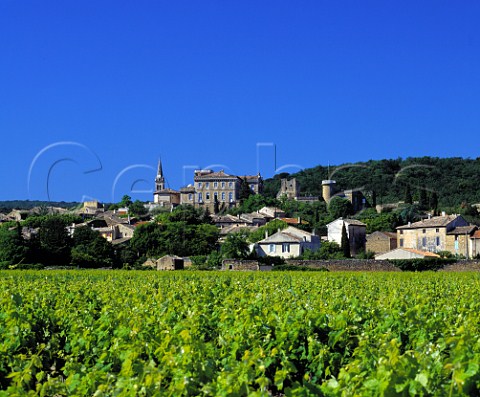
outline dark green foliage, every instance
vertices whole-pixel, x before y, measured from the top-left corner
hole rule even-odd
[[[305,250],[299,259],[308,260],[318,260],[339,259],[345,259],[342,249],[337,243],[333,242],[326,241],[322,241],[320,248],[314,252],[310,250]]]
[[[21,229],[19,224],[12,230],[7,229],[9,228],[4,227],[0,227],[0,262],[4,264],[5,268],[10,265],[13,265],[21,263],[26,259],[27,253],[27,248],[21,235]]]
[[[342,252],[345,258],[349,258],[351,257],[350,250],[350,245],[348,235],[346,229],[345,223],[343,223],[342,228],[341,242],[341,246]]]
[[[435,271],[440,269],[449,264],[455,263],[457,259],[453,258],[427,258],[423,259],[413,259],[391,260],[387,260],[395,266],[399,268],[403,271]]]
[[[433,215],[436,216],[438,212],[438,196],[436,191],[432,192],[432,193],[430,197],[429,206],[432,211],[433,211]]]
[[[111,244],[97,232],[87,227],[81,227],[76,229],[73,238],[73,246],[71,252],[71,264],[78,267],[87,268],[112,267],[115,261],[114,251]]]
[[[250,251],[249,246],[246,235],[241,233],[232,233],[227,236],[225,240],[222,244],[220,250],[221,253],[224,258],[233,259],[246,259],[249,255]]]
[[[252,232],[248,236],[248,241],[252,243],[257,242],[264,239],[266,232],[270,236],[280,230],[284,229],[289,226],[286,222],[278,219],[274,219],[265,225]]]
[[[401,225],[402,223],[401,219],[398,213],[392,212],[381,213],[377,213],[374,209],[367,209],[355,216],[355,218],[366,224],[366,233],[370,234],[376,231],[386,231],[395,232],[397,226]]]
[[[414,204],[415,205],[410,205],[405,207],[401,209],[399,214],[400,222],[402,225],[411,222],[415,222],[421,220],[420,211],[418,207],[418,206]]]
[[[60,222],[62,222],[65,227],[72,224],[77,224],[83,222],[83,220],[81,216],[74,214],[57,214],[53,215],[32,215],[26,218],[25,220],[21,222],[21,225],[26,227],[37,228],[43,226],[44,222],[49,221],[52,219],[56,219]]]
[[[121,202],[118,204],[122,207],[126,207],[128,208],[132,204],[132,200],[130,196],[128,195],[124,195],[122,198]]]
[[[138,200],[136,200],[136,201],[130,204],[129,209],[132,215],[143,216],[147,214],[148,212],[147,208],[145,208],[144,203]]]
[[[0,212],[7,213],[14,209],[21,210],[29,210],[37,207],[46,206],[64,208],[69,209],[74,208],[82,204],[81,203],[75,202],[67,202],[62,201],[60,202],[46,201],[42,201],[18,200],[10,200],[8,201],[0,201]]]
[[[42,223],[39,231],[38,238],[41,256],[38,261],[48,266],[61,266],[70,263],[70,249],[72,244],[72,240],[68,234],[64,220],[56,216],[52,216],[46,218]]]
[[[214,199],[214,214],[218,214],[220,212],[220,208],[219,201],[217,196],[215,196]]]
[[[142,256],[149,257],[159,257],[168,254],[173,254],[181,256],[200,255],[204,255],[208,254],[216,249],[219,230],[213,225],[204,223],[204,215],[202,210],[196,209],[191,206],[179,206],[173,212],[160,214],[156,219],[159,223],[154,223],[138,226],[135,231],[134,235],[130,243],[131,248],[136,252],[138,257]]]
[[[347,165],[338,166],[339,171],[334,170],[332,178],[336,180],[339,188],[344,189],[353,189],[361,187],[364,192],[376,191],[376,200],[379,204],[405,201],[406,186],[421,187],[437,194],[439,207],[454,207],[459,205],[463,202],[480,203],[480,192],[476,178],[480,173],[480,158],[474,159],[422,157],[420,158],[413,158],[386,160],[373,160]],[[303,170],[289,177],[295,177],[300,184],[301,194],[308,192],[313,195],[321,196],[321,179],[327,179],[327,167],[317,166],[317,167]],[[264,181],[264,191],[272,197],[278,192],[280,185],[280,175]]]
[[[426,190],[422,188],[422,189],[419,190],[419,208],[423,210],[424,210],[428,209],[429,203],[427,192]]]
[[[251,190],[251,189],[246,179],[247,178],[239,178],[241,179],[239,191],[239,200],[241,204],[246,200],[252,195],[255,193]]]
[[[351,203],[348,199],[336,196],[331,199],[328,205],[328,212],[330,216],[334,219],[340,218],[341,217],[346,218],[353,214],[353,208]]]
[[[410,186],[408,184],[405,189],[405,196],[404,200],[405,204],[409,204],[409,205],[413,204],[413,199]]]
[[[274,198],[271,198],[265,195],[255,194],[256,195],[251,195],[246,199],[237,207],[230,210],[229,213],[235,215],[243,213],[249,213],[257,211],[265,206],[278,207],[280,206],[280,202]]]

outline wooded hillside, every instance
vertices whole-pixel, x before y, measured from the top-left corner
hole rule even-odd
[[[374,160],[337,166],[330,166],[330,176],[327,167],[319,166],[301,171],[290,175],[283,173],[265,181],[265,193],[269,196],[275,196],[280,186],[280,179],[287,176],[291,178],[296,177],[300,184],[301,194],[321,196],[321,182],[325,179],[333,179],[337,181],[337,186],[342,189],[360,189],[371,200],[376,195],[376,204],[404,201],[409,186],[413,199],[419,201],[422,189],[431,196],[436,191],[439,201],[439,205],[443,207],[453,207],[465,203],[473,204],[480,203],[480,189],[479,185],[480,167],[480,158],[474,159],[422,157],[414,158],[382,160]]]

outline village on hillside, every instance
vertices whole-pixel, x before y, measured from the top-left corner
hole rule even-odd
[[[265,270],[276,264],[303,264],[323,260],[361,260],[376,261],[444,258],[471,259],[480,257],[480,229],[460,214],[437,213],[437,208],[428,208],[403,218],[386,205],[373,208],[360,190],[342,190],[333,179],[322,180],[321,197],[301,195],[298,181],[294,178],[282,178],[276,198],[263,197],[264,182],[261,175],[230,175],[223,170],[215,171],[207,169],[194,170],[192,183],[177,190],[167,187],[162,163],[159,159],[152,201],[147,203],[134,202],[126,195],[120,203],[107,206],[97,201],[87,201],[73,211],[59,208],[34,209],[28,212],[15,210],[1,216],[0,220],[12,232],[16,230],[23,240],[30,243],[34,251],[41,252],[43,223],[34,219],[53,217],[63,217],[65,233],[74,242],[87,229],[103,239],[109,246],[103,250],[113,257],[99,262],[104,267],[124,267],[133,261],[139,266],[165,270],[177,270],[190,267],[238,270]],[[82,266],[82,260],[88,262],[88,267],[98,267],[95,260],[98,250],[86,254],[95,239],[91,236],[65,257],[76,266]],[[17,259],[11,260],[4,254],[1,262],[15,268]],[[21,258],[22,263],[31,261]]]

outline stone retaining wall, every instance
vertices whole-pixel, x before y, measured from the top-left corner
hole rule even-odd
[[[480,271],[480,261],[476,260],[459,260],[458,262],[448,265],[438,271],[451,271],[455,272],[464,271]]]
[[[316,268],[325,268],[330,271],[402,271],[387,261],[352,259],[346,259],[344,260],[287,260],[286,263],[290,265],[305,266]]]

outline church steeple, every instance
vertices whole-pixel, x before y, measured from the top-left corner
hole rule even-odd
[[[156,191],[163,190],[165,189],[165,179],[163,175],[163,172],[161,159],[159,159],[158,164],[157,175],[155,179],[155,187]]]

